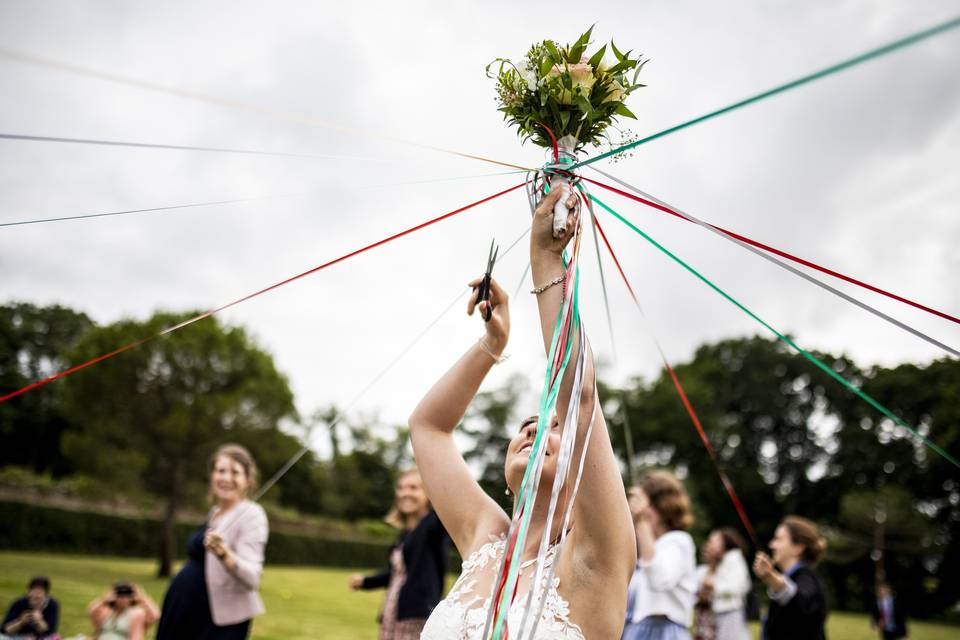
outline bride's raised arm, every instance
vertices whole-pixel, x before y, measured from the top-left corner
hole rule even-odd
[[[468,307],[468,314],[473,315],[475,308],[484,318],[489,304],[493,311],[489,322],[484,322],[485,332],[433,386],[420,402],[409,419],[410,435],[417,464],[432,504],[461,555],[465,558],[487,540],[488,534],[500,535],[509,525],[509,517],[479,486],[455,444],[453,433],[485,377],[505,349],[509,335],[508,297],[496,281],[491,281],[491,301],[476,303],[476,295],[472,293]],[[479,279],[470,283],[474,288],[480,283]]]
[[[604,418],[596,396],[595,369],[589,342],[581,345],[579,333],[573,334],[573,346],[557,398],[556,410],[560,426],[565,424],[575,367],[580,349],[587,349],[578,420],[578,431],[570,479],[572,483],[585,441],[589,421],[593,418],[593,425],[578,496],[574,505],[574,524],[571,534],[576,555],[587,565],[608,573],[609,578],[621,578],[625,587],[630,578],[636,558],[636,548],[631,517],[622,482],[619,465],[612,448]],[[553,189],[536,208],[532,225],[530,245],[531,271],[536,290],[544,289],[537,296],[544,346],[548,356],[557,317],[563,303],[565,282],[549,286],[561,278],[564,272],[562,253],[572,237],[575,224],[573,210],[577,196],[571,196],[566,203],[571,212],[568,217],[566,234],[560,238],[553,237],[553,207],[562,195],[562,189]]]

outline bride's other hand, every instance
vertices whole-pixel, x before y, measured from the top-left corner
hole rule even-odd
[[[539,203],[534,213],[531,230],[531,242],[530,246],[531,262],[544,257],[559,257],[573,236],[578,215],[577,206],[578,196],[571,192],[565,203],[568,211],[565,232],[558,238],[553,236],[553,228],[554,206],[559,200],[564,190],[558,187],[550,191]]]

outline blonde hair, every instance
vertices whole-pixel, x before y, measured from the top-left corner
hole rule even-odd
[[[400,512],[395,498],[393,503],[390,509],[384,518],[386,523],[398,529],[402,529],[405,524],[404,518]],[[402,470],[398,475],[396,480],[395,487],[399,484],[400,480],[407,476],[415,474],[420,477],[419,469],[415,466]],[[431,506],[428,498],[428,508],[432,507]],[[422,486],[422,477],[421,484]]]
[[[669,471],[661,470],[651,472],[645,475],[638,486],[642,489],[648,498],[651,506],[657,511],[668,530],[688,530],[692,525],[694,520],[691,511],[689,498],[682,483]]]
[[[208,463],[208,473],[212,475],[214,469],[219,458],[225,457],[240,465],[243,469],[247,478],[248,482],[245,495],[252,491],[256,490],[258,483],[258,469],[252,456],[248,450],[241,445],[233,443],[229,443],[221,446],[210,456]],[[211,486],[208,492],[207,498],[210,505],[215,504],[216,498]]]
[[[793,544],[803,545],[804,549],[801,555],[802,559],[811,566],[815,566],[821,559],[827,548],[827,541],[820,533],[816,524],[808,519],[793,515],[785,517],[781,524],[787,531]]]

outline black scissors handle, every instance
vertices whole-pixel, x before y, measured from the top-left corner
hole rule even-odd
[[[486,272],[478,288],[477,300],[477,304],[483,301],[487,301],[488,305],[483,317],[485,321],[489,322],[492,317],[492,309],[489,304],[490,292],[490,283],[491,275]]]
[[[492,240],[488,257],[487,267],[484,275],[478,287],[476,304],[486,300],[488,303],[484,317],[484,321],[489,322],[492,317],[492,309],[489,304],[491,289],[490,284],[493,266],[496,262],[499,246],[494,246],[494,240]]]

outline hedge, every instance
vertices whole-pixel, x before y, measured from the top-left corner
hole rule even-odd
[[[160,543],[161,521],[149,518],[134,518],[90,512],[81,512],[15,502],[0,502],[0,549],[141,557],[156,557]],[[266,552],[266,563],[271,564],[314,565],[336,567],[375,567],[387,564],[389,544],[364,542],[271,532]],[[197,525],[178,523],[176,527],[177,557],[183,557],[186,540]]]

